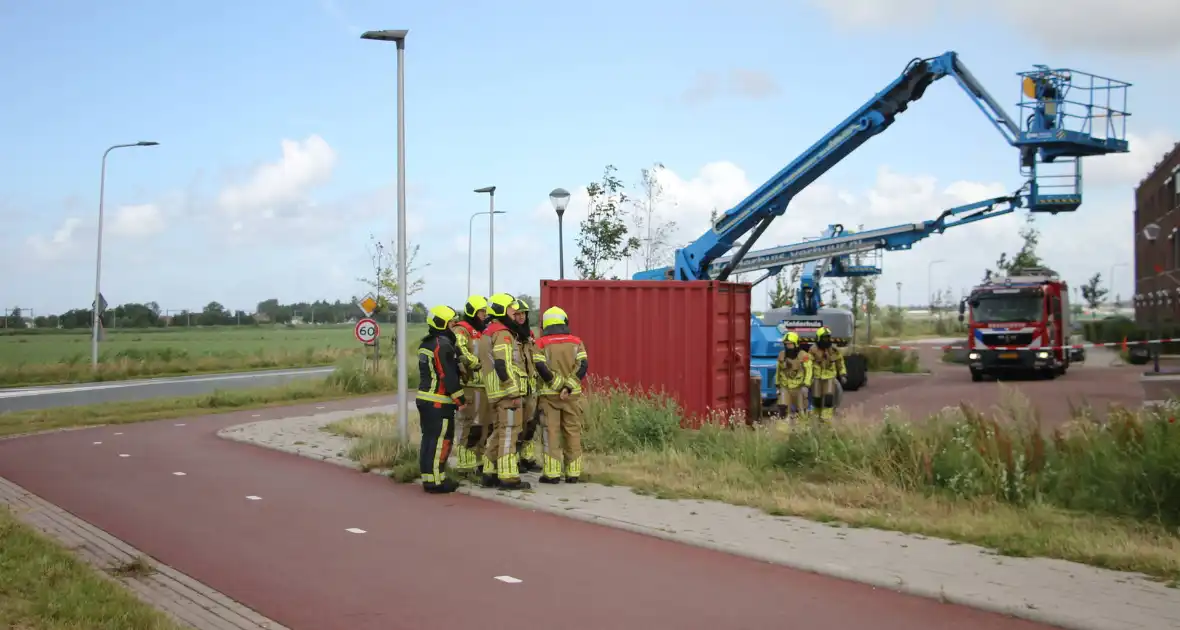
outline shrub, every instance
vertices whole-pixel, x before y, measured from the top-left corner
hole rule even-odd
[[[866,359],[868,371],[903,373],[912,373],[919,372],[921,368],[918,355],[915,351],[891,349],[874,347],[859,347],[852,351],[862,354]]]

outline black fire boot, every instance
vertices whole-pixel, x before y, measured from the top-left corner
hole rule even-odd
[[[563,480],[559,477],[548,477],[543,475],[538,478],[541,483],[552,484],[558,484]]]
[[[541,466],[536,462],[532,460],[521,459],[518,464],[518,468],[520,472],[532,472],[541,470]]]
[[[480,473],[480,485],[485,488],[493,488],[498,486],[500,482],[498,476],[495,474]]]
[[[439,483],[423,483],[423,490],[428,493],[435,494],[444,494],[454,492],[459,488],[460,484],[452,478],[447,478]]]
[[[568,483],[580,483],[579,477],[575,476],[566,476],[565,478],[565,482]]]
[[[501,489],[508,490],[526,490],[531,488],[531,483],[518,479],[514,481],[500,481],[499,486]]]

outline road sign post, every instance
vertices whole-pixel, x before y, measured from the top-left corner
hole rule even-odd
[[[364,318],[358,321],[354,329],[354,335],[356,339],[367,346],[371,346],[374,348],[373,359],[373,373],[376,374],[379,369],[379,346],[380,326],[374,319],[368,318]]]

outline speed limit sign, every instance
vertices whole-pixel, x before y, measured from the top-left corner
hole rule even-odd
[[[369,318],[365,318],[358,321],[354,329],[354,334],[357,340],[365,344],[371,344],[376,340],[380,333],[380,328],[378,324],[375,320]]]

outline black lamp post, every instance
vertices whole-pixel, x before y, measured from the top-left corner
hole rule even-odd
[[[556,188],[550,193],[549,197],[558,217],[559,239],[559,273],[560,279],[564,279],[564,261],[563,238],[563,216],[569,202],[570,196],[569,192],[562,188]]]

